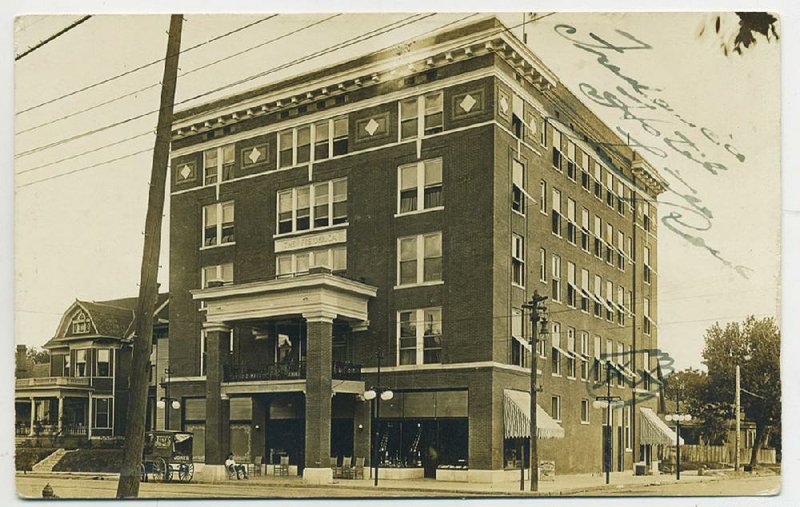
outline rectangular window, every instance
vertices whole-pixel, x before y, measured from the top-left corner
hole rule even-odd
[[[429,308],[404,311],[398,312],[398,365],[432,364],[441,363],[442,341],[441,308]]]
[[[625,450],[628,451],[632,450],[632,443],[631,410],[631,406],[625,406],[623,409],[624,413],[623,417],[624,421],[624,432]]]
[[[581,423],[588,424],[590,415],[590,405],[588,399],[581,399]]]
[[[443,128],[443,92],[437,92],[424,96],[424,134],[429,135],[442,132]]]
[[[589,336],[588,332],[583,331],[585,332],[581,332],[580,343],[581,367],[581,380],[586,381],[589,377],[589,365],[588,361],[589,355]]]
[[[568,262],[567,299],[567,305],[573,308],[576,307],[577,301],[576,271],[575,263]]]
[[[624,250],[623,252],[625,242],[624,233],[620,230],[617,231],[616,254],[616,263],[618,269],[624,271],[625,266],[624,259]]]
[[[307,126],[298,127],[296,131],[297,144],[296,153],[296,163],[301,164],[309,162],[311,159],[311,125],[305,125]]]
[[[540,212],[546,215],[547,213],[547,185],[545,181],[541,179],[540,184],[540,202],[539,200],[540,208]]]
[[[589,283],[589,272],[585,269],[581,269],[581,311],[588,313],[589,311],[590,290]]]
[[[572,181],[576,181],[576,162],[575,164],[576,156],[576,147],[572,141],[568,141],[567,171],[568,178],[572,180]]]
[[[602,258],[602,221],[599,216],[595,215],[594,218],[594,255],[599,258]]]
[[[551,336],[552,343],[551,352],[551,371],[552,375],[561,376],[560,345],[560,323],[556,322],[553,322]]]
[[[552,298],[554,302],[561,302],[561,260],[560,256],[554,254],[552,257],[551,273],[552,285]]]
[[[590,252],[589,236],[590,238],[590,229],[589,212],[587,208],[582,208],[581,240],[581,248],[586,252]]]
[[[87,366],[87,353],[86,349],[80,349],[76,351],[76,360],[75,377],[85,377],[88,375]]]
[[[649,298],[644,297],[643,300],[644,329],[644,333],[648,335],[652,333],[652,322],[650,318],[650,302]]]
[[[314,149],[314,160],[324,160],[330,157],[330,148],[329,144],[331,139],[329,121],[325,120],[314,125],[315,134]]]
[[[551,397],[551,417],[557,421],[561,421],[561,397],[556,395]]]
[[[442,281],[442,232],[433,233],[402,238],[398,239],[398,286],[420,284],[428,282]]]
[[[624,301],[624,289],[621,285],[617,287],[617,299],[616,303],[617,317],[617,323],[622,326],[626,325],[625,324]]]
[[[593,372],[593,379],[596,384],[600,383],[602,379],[602,368],[603,368],[601,359],[602,357],[602,340],[600,336],[595,336],[593,340],[594,349],[593,350]]]
[[[522,236],[516,234],[512,234],[512,283],[521,287],[525,287],[525,263],[524,240]]]
[[[319,267],[328,269],[334,272],[346,270],[346,265],[347,251],[346,246],[337,246],[339,247],[325,248],[312,250],[278,255],[276,259],[276,277],[283,277],[292,276],[300,274],[308,273],[311,268]]]
[[[643,227],[645,231],[650,231],[650,206],[648,202],[644,202],[642,207],[643,219]]]
[[[651,281],[650,255],[650,250],[648,246],[643,246],[643,260],[644,282],[650,285]]]
[[[552,191],[552,233],[560,237],[561,237],[561,194],[559,190],[554,188]]]
[[[403,140],[415,138],[418,136],[418,98],[414,98],[400,101],[400,139]]]
[[[94,420],[93,427],[97,429],[107,429],[112,427],[112,418],[113,398],[92,398],[93,406]]]
[[[605,259],[608,264],[613,264],[613,237],[614,239],[613,226],[607,222],[606,226],[605,249]]]
[[[512,308],[511,323],[511,364],[523,367],[527,367],[528,362],[527,359],[528,353],[523,345],[524,315],[521,309]]]
[[[613,298],[614,297],[613,290],[613,284],[611,280],[606,280],[606,296],[605,300],[606,314],[606,320],[614,323],[615,311],[614,313]]]
[[[231,202],[211,204],[203,207],[203,246],[213,246],[235,242],[234,211],[234,204],[231,200]]]
[[[512,158],[512,179],[513,183],[512,188],[512,209],[517,212],[523,214],[525,213],[524,182],[524,165],[518,160]]]
[[[111,349],[98,349],[96,352],[96,361],[95,376],[102,377],[110,377],[112,373],[111,364]]]
[[[614,197],[613,192],[614,184],[613,186],[614,177],[611,171],[607,171],[606,174],[607,178],[606,179],[606,202],[607,206],[613,208],[614,204]]]
[[[277,229],[279,234],[325,228],[347,222],[347,178],[343,178],[280,191],[277,194],[278,220]]]
[[[581,151],[580,161],[581,173],[581,185],[584,190],[589,191],[590,189],[589,161],[589,156],[585,152]]]
[[[602,278],[598,275],[594,275],[594,285],[592,295],[594,303],[593,306],[593,313],[595,317],[602,318],[602,300],[601,296],[602,286]]]
[[[442,159],[437,158],[398,167],[399,194],[398,199],[398,214],[424,209],[438,208],[443,206]]]
[[[617,179],[617,192],[616,199],[617,211],[619,214],[624,216],[624,202],[623,198],[624,194],[624,186],[621,179]]]
[[[567,377],[574,379],[576,376],[576,367],[575,344],[575,329],[569,326],[567,337]]]
[[[541,282],[547,283],[547,274],[546,276],[547,268],[547,260],[546,251],[544,248],[540,248],[540,265],[539,263],[540,271],[539,269],[540,278],[539,278]]]
[[[63,375],[64,377],[68,377],[70,376],[71,368],[70,369],[71,363],[71,357],[69,353],[67,353],[64,357],[64,366]]]
[[[208,150],[204,151],[204,185],[215,185],[218,181],[218,148],[213,148]]]
[[[600,165],[596,162],[594,162],[594,167],[593,190],[594,196],[598,199],[602,199],[602,190],[601,173],[601,169]]]
[[[207,266],[203,267],[201,273],[201,288],[207,288],[215,284],[226,285],[233,284],[233,263],[223,263],[225,264]]]
[[[349,150],[349,123],[347,117],[340,117],[332,120],[334,133],[332,143],[333,156],[339,156],[347,154]]]
[[[647,391],[651,390],[650,362],[649,353],[648,351],[643,351],[643,361],[642,365],[643,375],[642,374],[643,382],[643,388]]]
[[[278,155],[278,167],[281,168],[290,167],[294,165],[294,157],[293,153],[294,145],[294,131],[290,129],[279,133],[278,134],[278,144],[279,148]]]
[[[625,355],[624,348],[624,344],[621,342],[617,342],[617,354],[616,361],[617,365],[616,371],[617,383],[618,387],[624,387],[624,377],[621,364],[623,366]]]
[[[567,214],[568,232],[567,237],[568,241],[572,244],[576,244],[576,234],[577,230],[576,217],[576,204],[574,200],[568,198],[567,203]]]
[[[315,161],[326,160],[332,156],[340,156],[348,153],[348,118],[344,116],[286,130],[278,133],[278,168],[286,168]]]
[[[561,160],[562,156],[561,151],[561,133],[554,128],[553,131],[552,159],[552,166],[561,172]]]

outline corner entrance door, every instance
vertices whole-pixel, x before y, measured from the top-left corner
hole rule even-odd
[[[624,467],[624,452],[623,433],[623,429],[620,425],[618,428],[617,426],[618,444],[617,448],[618,450],[618,454],[617,467],[618,471],[623,471]]]

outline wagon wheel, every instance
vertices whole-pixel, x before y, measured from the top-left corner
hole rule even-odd
[[[167,464],[163,458],[156,458],[152,463],[152,472],[153,480],[166,482],[170,479],[170,474],[169,469]]]
[[[163,481],[166,482],[170,482],[172,479],[172,469],[170,464],[164,461],[163,457],[160,461],[163,467],[164,472],[163,477]]]
[[[189,482],[193,479],[194,466],[192,462],[187,464],[181,464],[179,467],[179,480],[182,482]]]

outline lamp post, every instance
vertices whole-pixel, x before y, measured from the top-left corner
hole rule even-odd
[[[681,414],[679,405],[680,401],[680,387],[676,393],[676,413],[672,414],[668,414],[664,417],[668,422],[673,421],[676,423],[676,480],[680,480],[680,428],[681,422],[686,421],[686,422],[691,421],[692,417],[690,414]]]
[[[612,441],[611,426],[612,422],[611,411],[612,407],[621,403],[621,397],[611,395],[611,363],[610,359],[606,361],[606,376],[607,392],[606,396],[601,396],[595,397],[594,408],[607,408],[606,424],[603,428],[602,436],[603,440],[603,466],[605,473],[605,483],[610,484],[610,475],[612,456]]]
[[[379,443],[380,434],[378,427],[378,423],[380,416],[380,400],[388,401],[392,399],[394,394],[389,387],[380,386],[380,375],[381,361],[383,358],[380,348],[376,352],[377,366],[377,374],[376,385],[364,392],[363,397],[366,401],[374,402],[375,411],[371,410],[371,414],[374,414],[371,425],[374,430],[374,441],[372,444],[372,462],[374,469],[374,486],[378,487],[379,465],[378,453],[380,442]]]
[[[530,479],[530,490],[534,492],[538,491],[538,451],[537,428],[537,395],[540,389],[537,385],[537,374],[538,366],[537,356],[538,338],[537,334],[539,330],[537,325],[541,325],[541,335],[545,336],[548,330],[547,309],[544,303],[548,296],[540,296],[538,291],[534,291],[531,301],[522,305],[525,308],[530,309],[530,318],[532,327],[531,348],[530,400],[530,449],[529,453],[530,463],[529,467]],[[521,478],[521,489],[524,489],[524,474]]]
[[[170,375],[173,373],[169,367],[164,370],[166,377],[166,381],[161,383],[165,390],[165,396],[161,397],[157,403],[157,408],[165,410],[165,429],[170,429],[169,419],[170,411],[168,405],[177,411],[181,406],[180,401],[176,398],[170,398]]]

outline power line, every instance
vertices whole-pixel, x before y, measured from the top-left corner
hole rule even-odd
[[[88,90],[134,73],[159,63],[165,60],[165,58],[160,58],[135,68],[94,83],[89,85],[27,108],[16,113],[17,116],[74,95]],[[195,45],[180,51],[178,54],[188,52],[231,35],[278,16],[278,13],[261,19],[207,40]],[[20,133],[25,132],[34,128],[19,132]],[[153,86],[161,85],[159,83]]]
[[[93,16],[87,15],[74,22],[60,31],[35,45],[27,50],[20,54],[15,57],[15,61],[17,61],[62,35],[88,20]]]
[[[65,176],[114,162],[125,159],[147,152],[152,151],[152,148],[148,148],[132,153],[87,166],[86,166],[62,173],[47,177],[31,182],[15,186],[21,188],[40,183]]]
[[[180,101],[175,105],[180,105],[249,81],[296,65],[369,39],[436,15],[436,13],[423,15],[420,19],[408,21],[419,15],[414,15],[399,21],[387,24],[380,28],[358,36],[316,52],[237,81]],[[65,138],[18,153],[14,158],[20,158],[118,126],[146,117],[159,111],[157,109]],[[336,14],[329,17],[275,38],[267,42],[274,42],[342,15]],[[227,57],[214,63],[231,58]],[[267,44],[263,43],[258,46]]]

